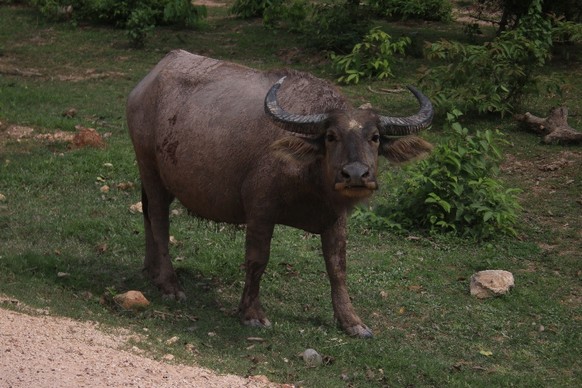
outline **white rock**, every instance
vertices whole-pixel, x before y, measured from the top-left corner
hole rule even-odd
[[[470,291],[471,295],[481,299],[505,294],[514,286],[514,278],[512,273],[504,270],[486,270],[475,273],[471,278],[470,285]]]
[[[322,363],[322,358],[321,356],[316,350],[312,349],[307,349],[302,353],[302,357],[307,367],[316,367],[321,365]]]

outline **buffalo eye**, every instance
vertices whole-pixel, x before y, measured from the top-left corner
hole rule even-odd
[[[331,133],[327,133],[326,137],[326,141],[329,142],[335,142],[337,140],[337,136],[333,133],[329,132]]]
[[[375,143],[378,143],[380,140],[380,135],[378,134],[374,134],[371,138],[370,140]]]

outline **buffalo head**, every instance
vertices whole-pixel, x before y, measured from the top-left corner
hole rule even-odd
[[[277,101],[277,93],[285,78],[285,76],[271,87],[265,99],[265,112],[292,135],[279,140],[275,145],[276,150],[285,155],[305,161],[318,157],[324,159],[325,175],[333,189],[345,197],[362,198],[369,196],[378,186],[376,178],[378,155],[382,155],[392,162],[404,162],[418,157],[431,151],[432,145],[413,135],[430,125],[433,115],[433,108],[428,98],[412,86],[408,87],[420,103],[420,109],[416,114],[408,117],[391,117],[380,115],[370,109],[335,110],[330,112],[306,115],[293,114],[284,110]]]

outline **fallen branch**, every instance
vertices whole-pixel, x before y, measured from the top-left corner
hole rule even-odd
[[[557,107],[550,110],[548,117],[542,118],[536,116],[528,112],[522,115],[518,114],[513,117],[524,124],[531,130],[543,136],[543,142],[547,144],[582,144],[582,133],[577,131],[568,125],[567,121],[568,117],[568,107]]]
[[[367,87],[367,88],[370,92],[378,94],[386,94],[397,93],[401,93],[406,91],[407,90],[402,88],[392,89],[380,88],[379,90],[375,90],[370,86]]]

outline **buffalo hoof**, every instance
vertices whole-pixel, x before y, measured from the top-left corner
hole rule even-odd
[[[180,290],[181,291],[177,291],[174,293],[167,293],[163,294],[162,298],[163,300],[176,301],[181,302],[187,300],[186,296],[184,292]]]
[[[368,339],[366,338],[373,338],[373,333],[366,325],[362,324],[346,328],[345,331],[351,336]]]
[[[267,319],[265,318],[263,319],[253,319],[243,320],[243,322],[242,322],[245,326],[263,328],[271,328],[272,326],[271,322]]]

